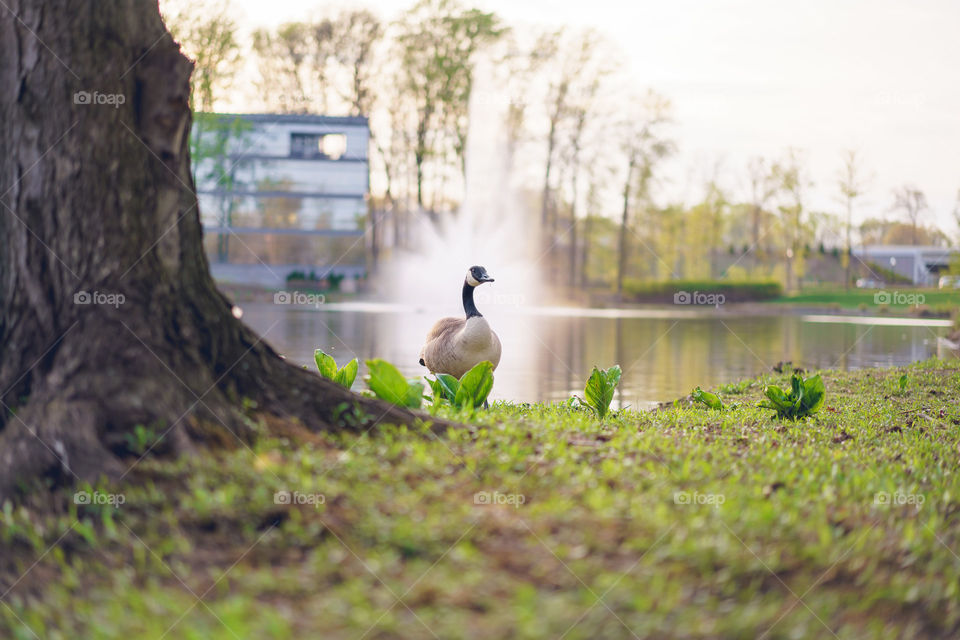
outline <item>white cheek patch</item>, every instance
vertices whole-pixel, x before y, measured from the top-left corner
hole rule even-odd
[[[478,286],[482,283],[473,277],[472,273],[468,271],[466,279],[469,285],[474,287]]]

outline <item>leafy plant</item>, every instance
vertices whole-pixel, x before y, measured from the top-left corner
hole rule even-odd
[[[315,360],[319,371],[321,375],[349,389],[355,380],[358,372],[358,361],[355,357],[345,365],[339,368],[334,358],[324,352],[320,349],[315,349]]]
[[[771,385],[766,387],[765,394],[768,399],[757,404],[760,407],[776,410],[777,417],[794,419],[805,418],[818,412],[825,400],[825,386],[820,376],[818,375],[805,379],[795,373],[791,379],[791,389],[788,394],[777,386]]]
[[[602,420],[608,412],[609,406],[612,401],[614,392],[620,381],[622,373],[620,365],[615,365],[605,370],[594,367],[584,389],[584,393],[586,401]]]
[[[907,374],[903,374],[898,381],[898,387],[901,394],[905,392],[908,382],[908,378]]]
[[[407,380],[393,364],[381,359],[365,360],[370,374],[365,379],[370,390],[379,398],[396,405],[412,408],[420,408],[423,397],[423,383],[416,380]]]
[[[454,376],[447,374],[437,374],[436,379],[426,378],[433,391],[435,404],[445,400],[449,402],[459,409],[466,407],[473,409],[478,407],[485,402],[493,386],[493,365],[488,361],[483,361],[473,367],[458,381]]]
[[[699,386],[693,391],[692,396],[693,400],[704,404],[712,409],[723,410],[724,408],[722,401],[718,396],[712,393],[703,391]]]

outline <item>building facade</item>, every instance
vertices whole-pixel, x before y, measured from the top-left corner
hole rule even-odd
[[[948,248],[931,246],[897,245],[870,245],[853,249],[853,254],[865,262],[874,263],[882,267],[890,269],[900,275],[910,279],[913,284],[920,286],[936,286],[940,273],[947,270],[956,250]]]
[[[323,279],[332,276],[354,278],[365,274],[366,250],[364,231],[367,218],[369,186],[368,142],[369,132],[367,118],[280,114],[196,114],[192,135],[194,171],[206,249],[214,278],[223,281],[282,286],[290,274],[301,273]]]

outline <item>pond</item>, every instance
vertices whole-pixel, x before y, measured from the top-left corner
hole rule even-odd
[[[825,368],[853,369],[867,367],[900,365],[937,355],[937,338],[947,334],[950,321],[799,314],[730,305],[723,310],[599,309],[541,307],[499,314],[485,313],[504,346],[491,398],[521,402],[554,401],[580,394],[592,367],[620,364],[624,372],[616,403],[643,408],[684,396],[698,385],[706,389],[770,371],[777,362],[788,361],[808,369]],[[243,319],[289,360],[314,368],[313,349],[322,348],[341,363],[358,356],[364,375],[363,359],[377,357],[389,360],[410,378],[428,373],[416,361],[426,333],[435,320],[456,310],[371,302],[354,302],[305,307],[259,303],[243,304]],[[364,386],[359,376],[354,389]]]

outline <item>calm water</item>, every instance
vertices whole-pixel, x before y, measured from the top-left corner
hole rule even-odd
[[[857,368],[903,364],[937,355],[937,336],[946,335],[948,322],[935,320],[909,320],[807,315],[748,315],[732,310],[590,310],[543,308],[517,313],[485,314],[500,337],[504,349],[491,398],[533,402],[563,399],[580,393],[592,367],[620,364],[624,371],[618,401],[638,408],[684,396],[698,385],[707,388],[763,373],[782,360],[809,368]],[[377,357],[387,359],[411,377],[427,373],[416,360],[428,328],[442,315],[459,315],[458,310],[371,303],[328,304],[317,308],[256,303],[243,305],[244,319],[288,359],[313,367],[313,351],[319,346],[342,362],[358,356],[364,375],[363,359]],[[359,376],[355,388],[362,386]]]

